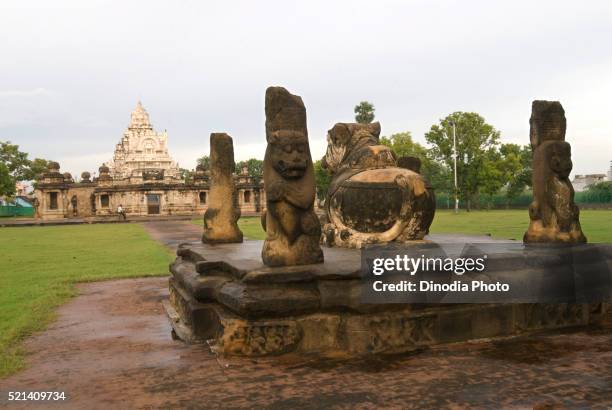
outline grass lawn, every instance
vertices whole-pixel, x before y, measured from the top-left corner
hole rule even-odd
[[[247,217],[239,219],[238,224],[245,237],[249,239],[265,239],[265,232],[262,227],[260,217]]]
[[[501,239],[511,239],[522,240],[523,236],[529,225],[529,218],[527,210],[498,210],[466,212],[462,210],[457,214],[449,210],[437,210],[431,229],[431,233],[448,233],[489,234],[494,238]],[[612,243],[612,210],[581,210],[580,215],[581,226],[589,242]]]
[[[150,238],[140,224],[98,224],[88,225],[8,228],[0,228],[0,378],[5,377],[21,368],[24,363],[24,353],[20,343],[29,335],[44,328],[53,318],[55,309],[76,293],[74,284],[78,282],[168,274],[168,264],[173,258],[172,252]]]
[[[449,210],[437,210],[431,229],[431,233],[462,233],[480,235],[488,234],[497,239],[512,239],[521,240],[529,224],[529,218],[527,210],[498,210],[466,212],[462,210],[457,214]],[[612,210],[581,210],[581,224],[584,232],[590,242],[600,242],[612,243]],[[239,221],[239,227],[248,239],[264,239],[265,234],[261,226],[259,217],[242,217]],[[202,225],[201,219],[193,220],[194,224]]]
[[[239,227],[243,234],[245,238],[256,240],[261,240],[265,239],[265,233],[261,225],[261,218],[258,216],[247,216],[245,217],[241,217],[238,222]],[[203,226],[203,217],[199,217],[192,220],[192,223],[199,226]]]

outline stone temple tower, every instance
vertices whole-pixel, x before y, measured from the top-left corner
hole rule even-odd
[[[163,179],[174,179],[179,177],[179,167],[169,154],[167,145],[168,137],[166,132],[160,133],[154,130],[148,113],[139,101],[131,114],[130,123],[119,143],[116,145],[113,160],[107,163],[112,177],[116,180],[128,180],[145,178],[149,175],[155,175]]]

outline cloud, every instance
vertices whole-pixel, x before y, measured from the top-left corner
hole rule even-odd
[[[0,90],[0,98],[15,97],[28,97],[44,95],[50,95],[51,93],[50,91],[44,88],[34,88],[36,89],[22,90]]]

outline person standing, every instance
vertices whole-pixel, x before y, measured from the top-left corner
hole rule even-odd
[[[119,213],[120,218],[122,217],[124,221],[126,220],[126,216],[125,211],[122,206],[121,204],[120,204],[117,209],[118,215]]]

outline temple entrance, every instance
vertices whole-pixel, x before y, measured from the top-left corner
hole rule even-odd
[[[160,214],[160,195],[156,194],[146,194],[147,198],[148,214]]]
[[[73,195],[71,199],[72,214],[75,218],[78,214],[78,201],[76,195]]]

